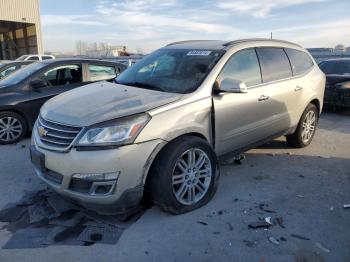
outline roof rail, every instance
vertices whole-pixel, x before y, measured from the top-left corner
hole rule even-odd
[[[249,39],[243,39],[231,41],[229,41],[223,44],[223,46],[227,47],[233,45],[246,42],[253,41],[260,41],[273,42],[277,42],[291,44],[301,47],[300,45],[293,43],[288,41],[275,39],[259,38],[253,38]]]
[[[182,44],[194,42],[201,42],[214,41],[218,41],[216,40],[187,40],[183,41],[179,41],[168,44],[165,46],[170,46],[178,44]]]

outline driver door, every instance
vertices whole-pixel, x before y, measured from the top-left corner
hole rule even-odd
[[[221,81],[226,78],[238,80],[245,83],[248,89],[248,93],[228,93],[221,92],[213,96],[213,101],[215,113],[215,145],[218,156],[247,146],[265,138],[269,134],[268,125],[268,118],[272,115],[268,103],[269,91],[267,86],[263,86],[260,67],[255,48],[241,50],[236,53],[229,59],[220,73],[216,81],[218,86],[220,86]]]

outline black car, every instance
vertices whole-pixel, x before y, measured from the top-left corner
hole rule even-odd
[[[334,108],[345,107],[350,107],[350,58],[348,59],[335,59],[324,61],[319,64],[320,69],[326,74],[326,79],[327,79],[325,92],[324,103]]]
[[[34,62],[35,61],[0,61],[0,80],[6,77],[16,71]]]
[[[109,81],[113,81],[118,74],[127,68],[126,66],[120,63],[99,60],[77,59],[56,59],[54,60],[47,60],[31,64],[17,71],[0,81],[0,144],[8,144],[17,142],[25,135],[27,131],[31,131],[42,105],[49,99],[57,95],[72,89],[94,82],[104,80]]]

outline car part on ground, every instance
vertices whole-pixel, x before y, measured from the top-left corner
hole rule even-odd
[[[322,113],[325,78],[313,59],[302,47],[285,41],[253,39],[229,42],[219,41],[188,41],[171,44],[147,56],[121,74],[114,83],[98,83],[76,89],[48,101],[42,108],[34,129],[31,150],[31,158],[38,176],[57,192],[73,199],[82,205],[124,211],[140,202],[143,196],[149,196],[163,210],[176,214],[191,211],[207,203],[215,193],[219,176],[217,157],[234,156],[283,135],[287,135],[288,142],[297,147],[305,147],[312,142],[319,114]],[[261,210],[272,213],[276,212],[261,206]]]

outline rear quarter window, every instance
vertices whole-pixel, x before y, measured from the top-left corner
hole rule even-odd
[[[89,77],[90,81],[95,81],[110,80],[116,77],[117,75],[115,68],[116,67],[104,65],[98,65],[90,64],[88,65]]]
[[[262,47],[256,49],[257,51],[261,67],[262,74],[262,78],[264,83],[283,79],[288,78],[293,76],[292,71],[289,60],[283,48],[271,47]]]
[[[314,64],[309,55],[306,53],[302,51],[297,50],[288,48],[284,48],[289,58],[292,67],[293,75],[297,75],[302,74],[306,72],[312,68]]]

